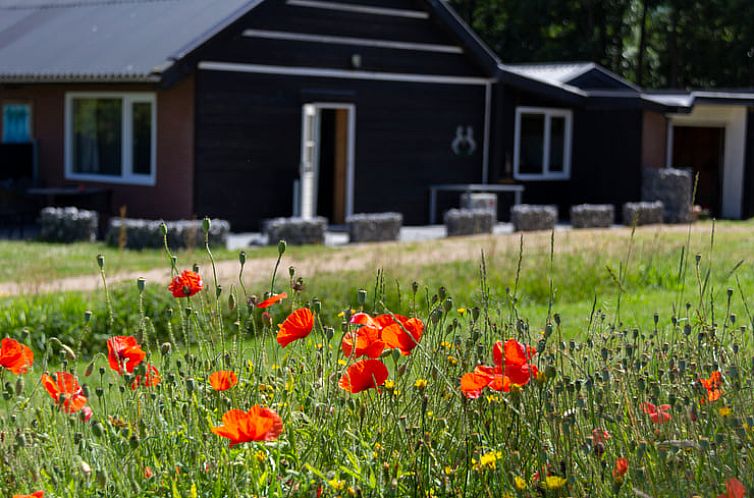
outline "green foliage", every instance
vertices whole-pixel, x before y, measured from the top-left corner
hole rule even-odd
[[[570,0],[564,1],[542,0],[451,0],[461,15],[499,55],[506,62],[595,61],[630,80],[648,87],[741,87],[754,85],[754,11],[749,0]]]

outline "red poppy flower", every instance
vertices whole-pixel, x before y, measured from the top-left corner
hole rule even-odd
[[[613,478],[617,480],[622,480],[625,475],[628,471],[629,465],[628,459],[624,457],[620,457],[616,459],[615,466],[612,472]]]
[[[718,371],[714,371],[707,380],[702,378],[698,380],[707,392],[707,396],[701,399],[701,403],[712,402],[718,400],[721,396],[723,392],[721,388],[722,386],[722,374]]]
[[[460,388],[465,397],[469,399],[475,399],[482,395],[483,389],[489,385],[491,380],[489,375],[473,372],[462,375],[460,382]]]
[[[13,498],[44,498],[44,494],[45,492],[40,490],[35,492],[31,494],[21,494],[13,495]]]
[[[137,375],[134,379],[131,386],[131,390],[136,390],[139,386],[148,387],[153,387],[157,385],[161,382],[161,378],[158,369],[154,366],[149,363],[146,367],[146,372],[143,377],[141,375]]]
[[[150,466],[146,466],[144,469],[144,478],[148,480],[149,479],[151,479],[154,475],[154,473]]]
[[[230,439],[230,447],[250,441],[273,441],[283,432],[283,422],[276,412],[267,408],[255,405],[247,412],[236,409],[226,412],[223,416],[223,425],[211,428],[213,434]]]
[[[201,277],[198,273],[188,270],[184,270],[181,275],[176,275],[168,286],[168,290],[177,298],[188,297],[192,296],[201,291],[203,287],[203,283]]]
[[[606,430],[602,428],[595,428],[592,432],[592,441],[594,445],[599,444],[604,444],[607,440],[611,438],[610,433]]]
[[[667,412],[671,409],[671,405],[665,404],[657,406],[651,403],[647,402],[643,402],[639,405],[642,411],[650,416],[650,418],[654,423],[661,424],[665,423],[671,420],[671,415]]]
[[[0,343],[0,366],[9,370],[15,374],[22,374],[27,372],[28,368],[33,365],[33,353],[30,348],[13,339],[5,338]]]
[[[353,356],[356,357],[367,356],[371,358],[379,358],[385,347],[385,343],[382,341],[380,331],[374,327],[364,326],[357,330],[345,334],[341,342],[343,354],[347,357]]]
[[[213,389],[217,391],[224,391],[229,389],[236,385],[238,381],[236,374],[232,371],[218,371],[213,373],[209,377],[209,381]]]
[[[88,406],[84,406],[81,411],[83,420],[85,422],[89,422],[91,419],[93,415],[93,410]]]
[[[141,348],[135,338],[131,336],[115,336],[108,339],[107,343],[108,351],[108,359],[110,367],[121,374],[125,371],[132,374],[134,370],[144,359],[147,355]]]
[[[388,372],[387,368],[381,360],[370,359],[357,362],[348,367],[347,371],[341,378],[338,385],[343,389],[353,394],[372,388],[377,388],[384,384],[388,376]]]
[[[401,324],[395,323],[390,324],[382,330],[382,339],[388,348],[399,349],[402,355],[409,355],[411,351],[415,348],[421,339],[423,333],[424,325],[418,318],[410,318]]]
[[[314,322],[314,317],[312,312],[307,308],[299,308],[293,312],[285,319],[283,323],[278,325],[279,329],[277,336],[277,341],[282,347],[286,347],[290,342],[307,337],[313,328]]]
[[[734,478],[729,478],[726,482],[726,493],[719,495],[718,494],[718,498],[744,498],[746,493],[746,488],[738,479]]]
[[[288,297],[286,292],[281,293],[270,297],[261,302],[256,305],[257,308],[266,308],[275,304],[284,299]]]
[[[62,408],[64,412],[71,414],[79,411],[84,407],[87,402],[87,398],[83,395],[83,391],[75,377],[71,374],[67,372],[56,372],[53,377],[47,374],[43,374],[41,379],[43,387],[46,389],[55,402],[60,404],[62,400]]]
[[[503,344],[499,340],[493,347],[493,358],[496,365],[502,365],[504,359],[506,366],[523,366],[536,355],[536,350],[530,346],[525,345],[513,339],[509,339]]]

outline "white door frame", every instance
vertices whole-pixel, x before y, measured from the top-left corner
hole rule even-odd
[[[354,194],[356,121],[356,108],[354,104],[333,102],[311,102],[302,105],[301,150],[300,197],[300,215],[305,218],[310,218],[317,215],[316,211],[319,182],[319,161],[321,110],[331,110],[344,109],[348,111],[347,134],[346,182],[345,217],[353,215]],[[310,131],[311,137],[307,131],[307,111],[316,113],[312,116],[314,129]],[[307,168],[311,168],[311,177],[305,178]],[[314,148],[311,152],[312,157],[308,158],[309,146]],[[313,190],[307,193],[307,187]],[[308,141],[314,142],[308,145]]]
[[[668,158],[667,166],[674,166],[673,161],[673,127],[717,127],[724,128],[724,142],[722,172],[721,213],[723,218],[740,219],[742,215],[744,167],[744,159],[746,147],[747,114],[745,106],[730,106],[698,104],[690,114],[669,114],[669,127],[667,135],[666,152]]]

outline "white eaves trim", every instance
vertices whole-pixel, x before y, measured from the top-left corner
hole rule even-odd
[[[429,19],[429,13],[421,11],[387,8],[333,2],[317,0],[287,0],[287,4],[293,6],[316,8],[330,10],[367,14],[388,16],[420,19]]]
[[[197,66],[201,70],[236,72],[296,76],[370,80],[404,82],[439,84],[474,85],[484,85],[496,81],[491,78],[401,73],[363,71],[306,67],[282,66],[251,64],[208,61],[201,61]]]
[[[422,43],[404,42],[388,40],[311,34],[266,30],[248,29],[243,32],[243,36],[276,40],[294,41],[348,45],[379,48],[446,53],[459,54],[463,54],[463,50],[460,46]]]

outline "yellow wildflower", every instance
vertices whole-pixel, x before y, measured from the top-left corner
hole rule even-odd
[[[446,341],[442,341],[440,345],[443,348],[447,350],[448,350],[452,349],[452,345],[450,342]]]
[[[341,358],[341,359],[338,360],[338,364],[342,366],[344,366],[348,363],[347,362],[346,360]]]
[[[544,485],[545,489],[552,490],[556,490],[561,488],[568,482],[565,478],[558,476],[548,476],[545,478]]]
[[[257,462],[262,463],[266,460],[266,454],[264,451],[260,450],[255,453],[255,460],[256,458]]]
[[[447,361],[453,366],[457,365],[458,363],[458,359],[451,355],[448,355],[447,357]]]
[[[392,380],[387,380],[384,384],[384,388],[388,390],[391,390],[395,388],[395,382]]]
[[[496,470],[496,461],[502,458],[502,451],[491,451],[481,455],[478,462],[472,459],[473,469],[479,472],[486,470]]]
[[[520,491],[527,489],[527,482],[522,477],[518,476],[517,475],[514,479],[514,484],[516,489]]]
[[[727,417],[731,415],[732,411],[732,409],[728,406],[724,406],[720,408],[719,408],[718,412],[721,417]]]
[[[449,476],[453,474],[454,473],[454,469],[451,466],[447,465],[444,468],[444,473]]]
[[[345,487],[345,482],[336,478],[334,478],[327,481],[328,485],[334,489],[336,491],[341,491],[346,488]]]
[[[349,486],[347,490],[348,495],[351,496],[357,496],[357,491],[353,486]]]
[[[428,380],[421,378],[420,378],[415,381],[414,385],[417,389],[422,390],[426,388],[428,384]]]
[[[467,311],[467,309],[463,307],[461,307],[457,309],[457,312],[462,315],[464,315]]]

